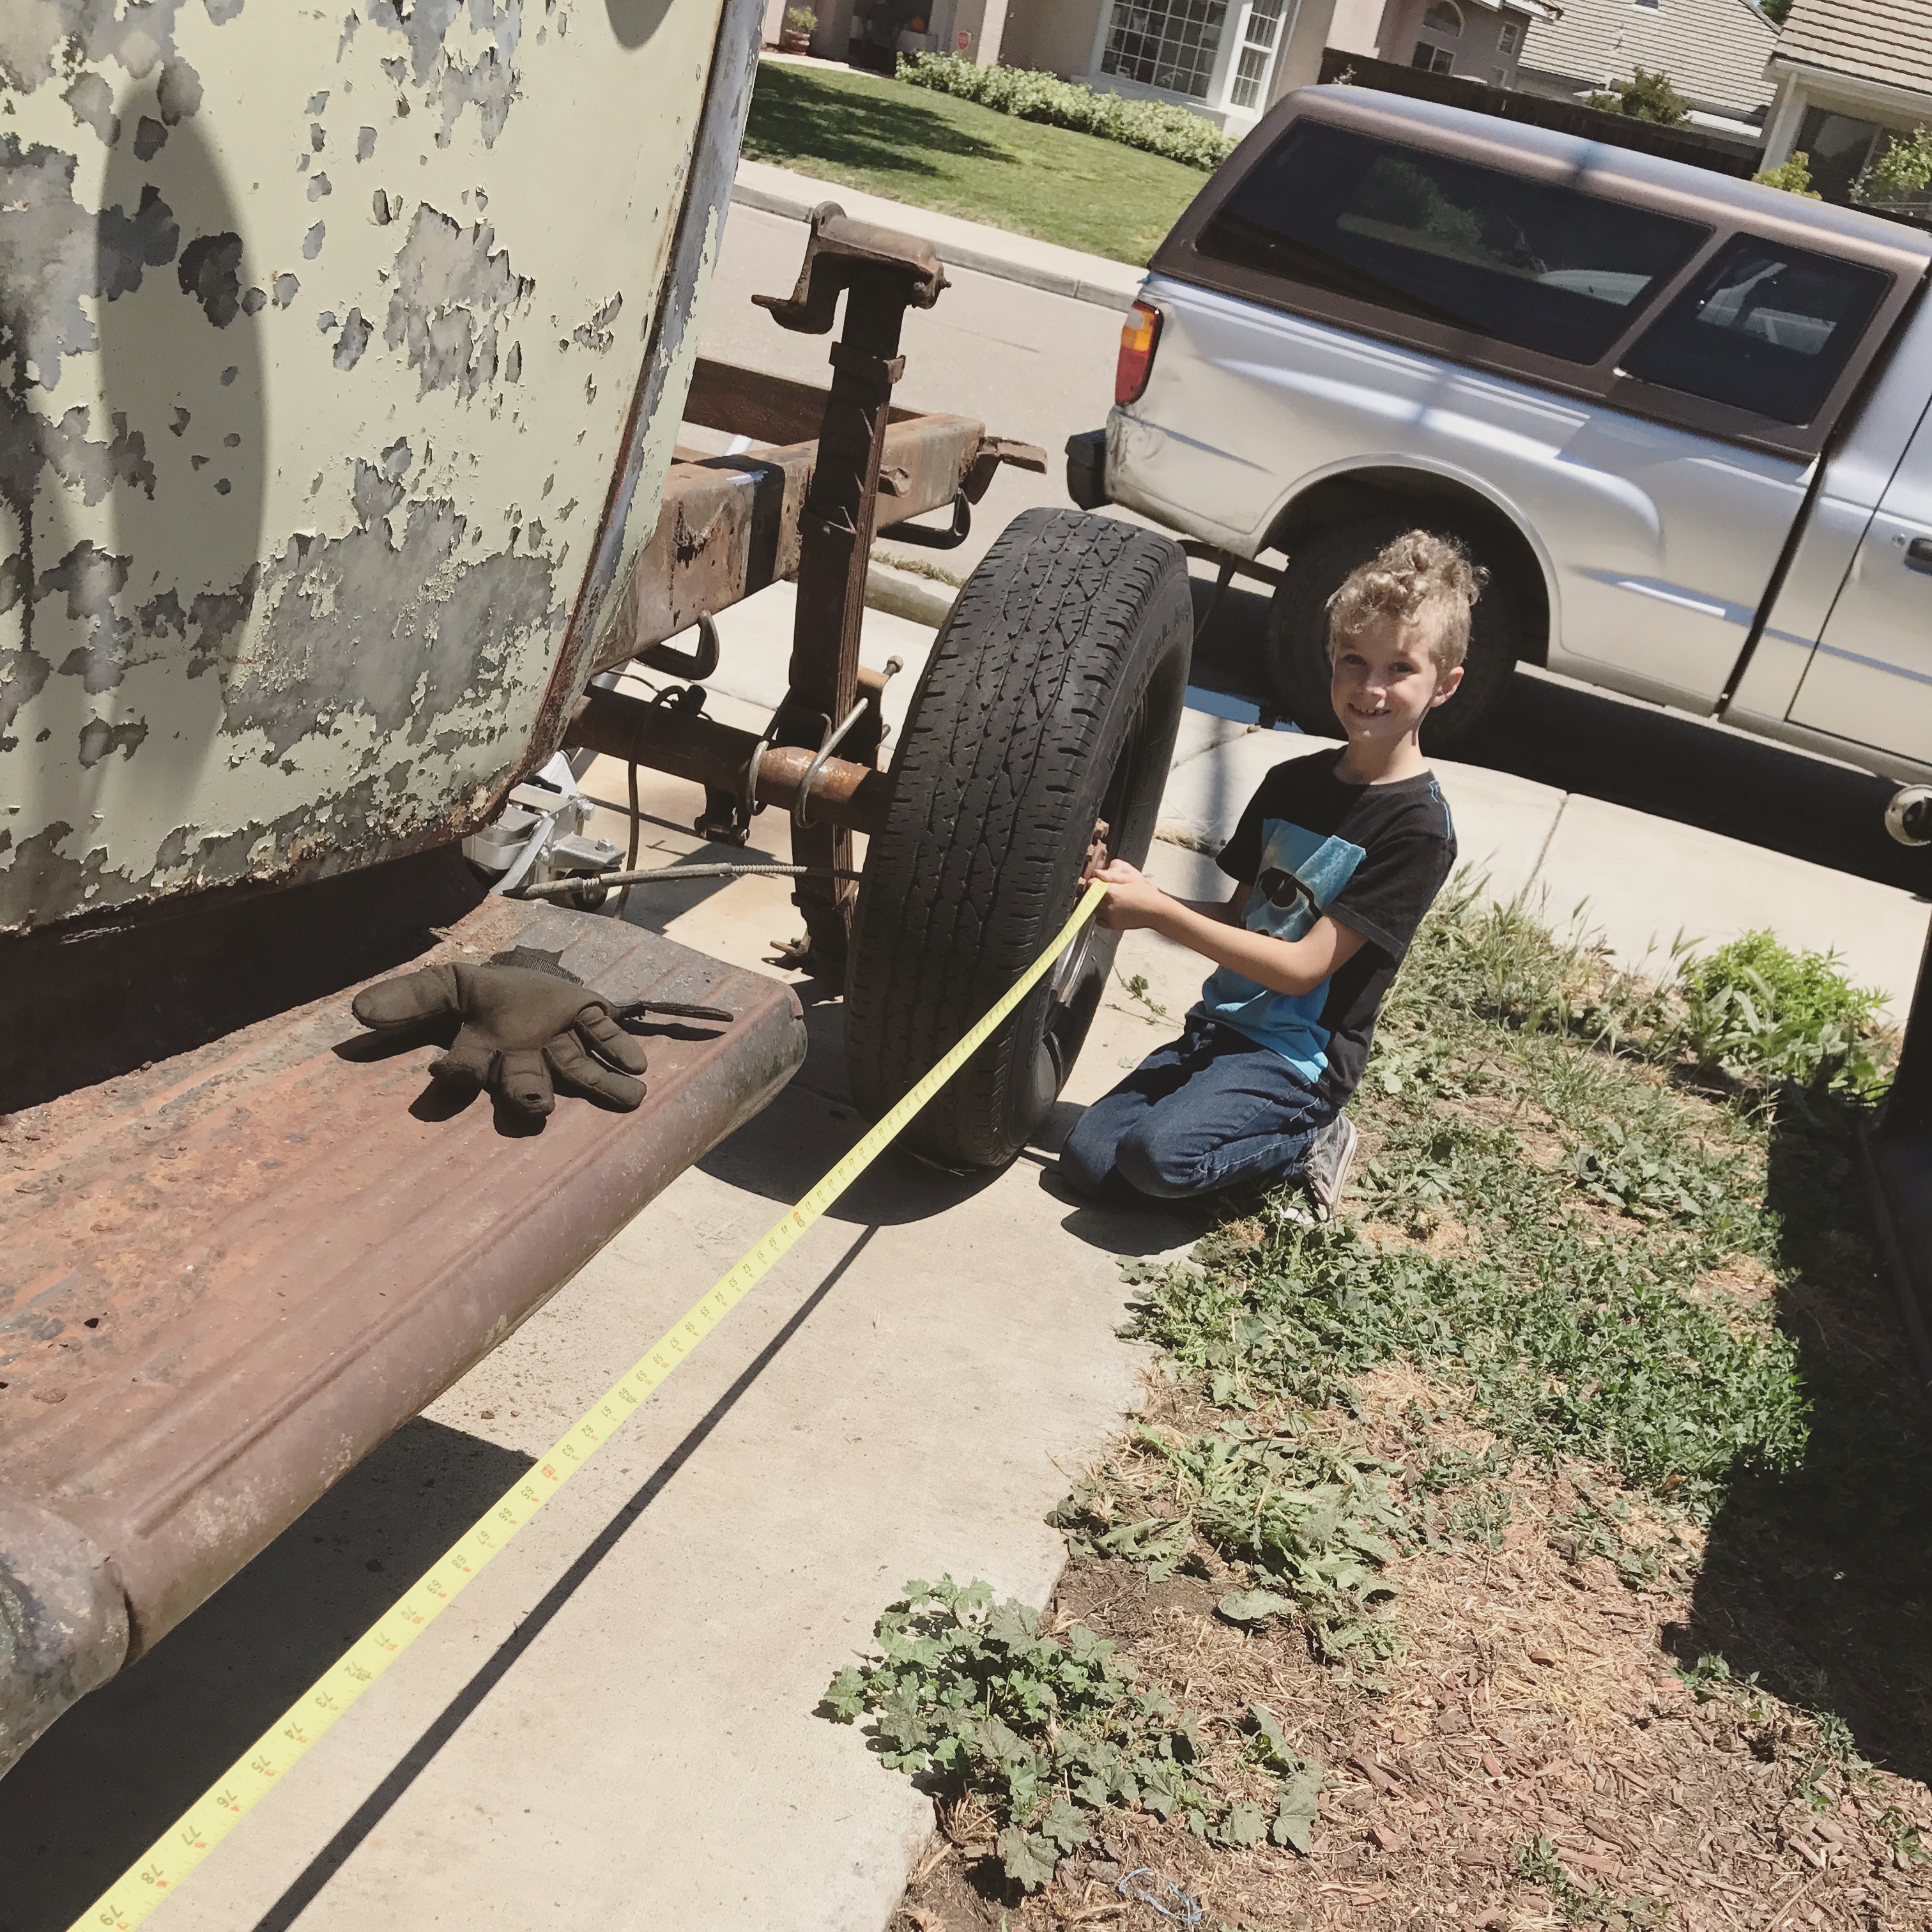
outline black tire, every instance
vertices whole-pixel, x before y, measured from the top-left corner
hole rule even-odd
[[[1392,539],[1421,522],[1460,542],[1472,562],[1489,573],[1474,610],[1464,680],[1456,694],[1425,722],[1420,739],[1426,751],[1450,755],[1468,740],[1498,704],[1508,686],[1520,649],[1522,622],[1520,602],[1510,573],[1486,554],[1480,540],[1464,530],[1409,514],[1384,513],[1318,532],[1292,551],[1272,602],[1268,622],[1268,671],[1270,688],[1287,715],[1305,731],[1325,736],[1338,736],[1340,728],[1330,700],[1328,602],[1348,575]]]
[[[1186,692],[1193,616],[1184,556],[1172,540],[1136,526],[1066,509],[1024,512],[1003,532],[962,590],[922,676],[892,764],[892,799],[884,828],[870,841],[859,896],[847,983],[846,1051],[854,1100],[874,1118],[890,1107],[1031,964],[1071,911],[1096,820],[1108,820],[1109,854],[1141,864],[1148,850]],[[1010,1160],[1046,1118],[1068,1075],[1104,988],[1118,936],[1090,928],[1085,940],[926,1108],[905,1136],[910,1147],[953,1167],[998,1167]]]

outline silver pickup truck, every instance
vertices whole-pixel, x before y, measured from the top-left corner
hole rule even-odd
[[[1323,604],[1342,576],[1396,529],[1419,520],[1457,533],[1489,573],[1464,689],[1431,727],[1436,750],[1452,752],[1496,703],[1518,662],[1692,711],[1900,780],[1888,822],[1911,843],[1932,835],[1932,312],[1923,299],[1932,236],[1679,164],[1424,102],[1342,86],[1287,96],[1221,169],[1161,248],[1126,327],[1108,428],[1070,444],[1070,486],[1077,502],[1126,506],[1194,540],[1189,548],[1274,584],[1265,672],[1282,709],[1305,728],[1329,730]]]

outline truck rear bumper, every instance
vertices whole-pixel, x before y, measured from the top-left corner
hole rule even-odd
[[[28,1631],[0,1689],[0,1771],[66,1706],[142,1651],[211,1594],[388,1433],[421,1410],[544,1302],[670,1180],[768,1102],[802,1063],[806,1034],[790,988],[610,919],[492,897],[460,919],[416,964],[530,947],[618,1000],[651,997],[728,1008],[732,1024],[673,1022],[647,1036],[646,1100],[631,1115],[567,1099],[538,1133],[499,1123],[486,1096],[452,1115],[424,1076],[434,1041],[380,1048],[350,1014],[353,985],[136,1071],[9,1117],[0,1166],[0,1616]]]
[[[1066,488],[1070,498],[1078,508],[1091,511],[1103,508],[1108,501],[1106,482],[1106,431],[1103,429],[1074,434],[1065,445]]]

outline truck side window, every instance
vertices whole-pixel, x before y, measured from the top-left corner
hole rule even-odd
[[[1725,245],[1623,358],[1627,375],[1793,424],[1807,424],[1817,414],[1893,279],[1883,271],[1742,234]]]
[[[1196,244],[1201,252],[1250,268],[1581,364],[1597,362],[1624,330],[1638,306],[1688,261],[1711,232],[1710,227],[1566,188],[1319,124],[1296,126],[1240,182],[1204,226]]]

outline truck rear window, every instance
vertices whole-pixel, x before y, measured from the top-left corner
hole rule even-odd
[[[1885,272],[1742,234],[1726,244],[1622,358],[1629,376],[1796,425],[1808,423],[1817,414],[1893,280]]]
[[[1712,231],[1706,226],[1344,130],[1307,123],[1295,127],[1244,178],[1204,226],[1196,244],[1204,254],[1577,364],[1597,362],[1625,328],[1638,305],[1686,262]]]

